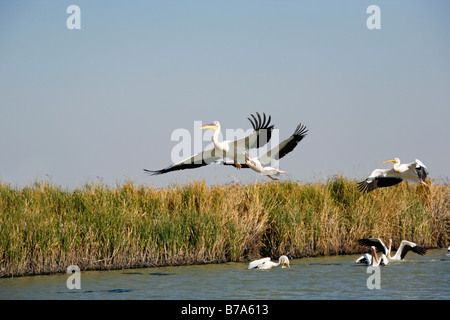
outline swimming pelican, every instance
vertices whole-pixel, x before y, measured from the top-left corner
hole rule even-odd
[[[246,161],[242,166],[242,168],[249,168],[262,175],[266,175],[273,180],[279,180],[272,177],[272,174],[276,176],[283,173],[286,173],[286,171],[282,171],[276,168],[269,166],[272,160],[278,160],[286,155],[291,152],[306,135],[307,131],[305,126],[299,123],[294,133],[290,137],[283,141],[277,146],[273,148],[262,156],[258,157],[249,158],[249,154],[245,153],[244,154]],[[235,166],[235,163],[231,161],[224,161],[223,164],[227,165],[231,165]]]
[[[146,169],[144,171],[152,175],[157,175],[178,170],[191,169],[201,167],[213,163],[218,160],[227,157],[233,160],[237,168],[241,168],[240,161],[244,162],[245,160],[243,153],[245,149],[260,148],[270,140],[272,131],[275,126],[271,125],[270,126],[271,116],[267,118],[263,112],[263,120],[257,111],[257,119],[252,113],[251,116],[253,119],[248,118],[253,127],[254,131],[251,135],[243,138],[231,141],[218,141],[218,137],[220,133],[220,124],[218,121],[202,126],[201,129],[213,129],[214,131],[213,139],[214,147],[203,151],[182,161],[173,164],[163,169],[154,171]]]
[[[429,173],[425,165],[420,160],[416,159],[415,162],[404,164],[400,164],[400,159],[398,158],[384,161],[382,163],[394,162],[394,165],[392,169],[376,169],[371,173],[367,179],[358,183],[358,188],[361,192],[366,193],[370,192],[378,188],[393,186],[405,180],[409,180],[415,182],[420,182],[428,187],[428,186],[425,182],[426,178]]]
[[[289,259],[286,255],[281,255],[279,259],[278,263],[271,261],[271,257],[264,258],[250,262],[247,269],[259,268],[260,269],[268,269],[281,265],[282,268],[285,268],[286,264],[290,269]]]
[[[385,254],[383,254],[381,256],[379,260],[378,257],[376,253],[376,248],[375,246],[371,246],[371,250],[372,254],[367,253],[358,258],[355,262],[356,263],[362,263],[371,266],[387,265],[389,262]]]
[[[393,257],[391,257],[391,251],[392,239],[389,239],[388,246],[385,246],[381,239],[377,238],[367,238],[363,239],[359,239],[358,242],[362,245],[370,246],[374,246],[380,250],[383,251],[389,260],[403,260],[408,252],[412,251],[420,255],[425,255],[427,250],[421,246],[417,245],[416,243],[406,240],[402,240],[398,249]]]

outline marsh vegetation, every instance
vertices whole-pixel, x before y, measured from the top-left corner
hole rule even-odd
[[[71,191],[46,181],[20,188],[0,182],[0,277],[4,277],[64,272],[69,265],[77,265],[82,269],[109,269],[245,261],[264,256],[277,257],[284,254],[292,258],[321,255],[351,254],[362,251],[356,239],[370,236],[393,239],[394,247],[404,238],[430,248],[444,247],[449,244],[450,208],[450,185],[429,183],[430,188],[406,183],[363,195],[358,191],[356,181],[341,177],[336,177],[325,182],[302,183],[289,181],[276,183],[270,182],[243,185],[237,184],[209,186],[203,181],[157,189],[128,182],[113,188],[102,184],[89,184]]]

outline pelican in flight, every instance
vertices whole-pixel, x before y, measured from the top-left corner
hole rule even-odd
[[[250,262],[247,269],[252,269],[256,268],[261,269],[270,269],[273,267],[279,266],[281,264],[281,268],[285,268],[286,264],[290,269],[289,259],[287,256],[283,255],[279,257],[279,259],[278,263],[276,262],[271,261],[270,257],[260,259]]]
[[[425,165],[420,160],[416,159],[414,162],[406,164],[401,164],[399,158],[383,161],[383,163],[394,162],[394,165],[392,169],[375,169],[367,179],[358,183],[358,188],[361,192],[366,193],[370,192],[378,188],[393,186],[405,180],[409,180],[415,182],[420,182],[428,187],[428,186],[425,182],[426,178],[429,173]]]
[[[196,168],[208,165],[226,157],[232,159],[237,168],[241,168],[240,161],[244,162],[245,160],[243,153],[247,149],[259,148],[265,145],[270,139],[274,126],[270,125],[271,117],[266,118],[266,116],[263,112],[263,119],[257,111],[257,117],[251,114],[252,119],[248,118],[254,129],[253,133],[246,137],[240,139],[229,141],[224,141],[220,142],[218,139],[220,132],[220,124],[218,121],[202,126],[201,129],[210,129],[214,130],[213,139],[214,147],[201,152],[177,163],[172,164],[164,169],[152,171],[144,168],[144,172],[154,175],[162,174],[173,171]]]
[[[262,156],[250,158],[248,154],[244,153],[246,160],[245,164],[241,165],[242,168],[249,168],[262,175],[266,175],[273,180],[278,180],[277,178],[273,178],[272,175],[276,176],[283,173],[286,173],[286,171],[282,171],[277,168],[269,166],[272,160],[278,160],[286,155],[291,152],[306,135],[308,131],[305,125],[299,124],[294,133],[290,137],[283,141],[277,146],[273,148]],[[230,161],[224,161],[223,164],[236,166],[234,162]]]
[[[371,246],[371,250],[372,254],[368,253],[365,254],[358,258],[355,262],[358,263],[367,264],[365,265],[372,266],[387,265],[389,262],[385,254],[381,255],[380,259],[378,259],[375,246]]]
[[[420,246],[413,242],[406,240],[402,240],[398,249],[393,257],[391,255],[391,251],[392,239],[388,239],[388,247],[385,246],[381,239],[377,238],[364,238],[357,241],[362,245],[370,246],[374,246],[385,254],[389,260],[404,260],[406,254],[410,251],[414,252],[420,255],[425,255],[427,250],[421,246]]]

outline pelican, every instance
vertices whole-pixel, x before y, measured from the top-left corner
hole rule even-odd
[[[288,138],[282,142],[277,146],[273,148],[262,156],[250,158],[248,154],[244,151],[244,155],[247,161],[240,167],[245,168],[249,168],[259,173],[268,177],[273,180],[278,180],[277,178],[273,178],[272,175],[278,175],[286,172],[270,166],[268,166],[272,160],[278,160],[283,157],[287,154],[291,152],[306,135],[307,131],[306,126],[299,124],[296,129],[294,133]],[[234,162],[224,161],[223,164],[236,166]]]
[[[251,116],[253,119],[248,118],[253,127],[254,132],[248,136],[243,138],[231,141],[225,141],[219,142],[218,137],[220,133],[220,124],[218,121],[202,126],[201,129],[213,129],[214,131],[213,139],[214,147],[201,152],[177,163],[172,164],[164,169],[152,171],[144,168],[144,172],[154,175],[164,174],[165,173],[178,170],[191,169],[208,165],[225,157],[232,158],[237,168],[241,166],[239,162],[240,158],[244,161],[243,153],[245,149],[259,148],[266,144],[270,140],[272,131],[274,127],[273,125],[269,125],[271,120],[271,116],[267,117],[263,112],[263,120],[257,111],[257,119],[252,113]]]
[[[412,251],[420,255],[426,255],[426,249],[420,246],[413,242],[406,240],[402,240],[398,249],[393,257],[391,257],[391,251],[392,239],[389,239],[388,246],[385,246],[381,239],[377,238],[367,238],[363,239],[359,239],[358,242],[362,245],[370,246],[374,246],[380,250],[383,251],[389,260],[403,260],[408,252]]]
[[[425,165],[420,160],[416,159],[415,162],[404,164],[400,164],[400,159],[398,158],[384,161],[382,163],[394,162],[394,165],[392,169],[375,169],[367,179],[358,183],[358,188],[362,193],[367,193],[378,188],[393,186],[405,180],[409,180],[415,182],[420,182],[428,187],[428,186],[425,182],[426,178],[429,173]]]
[[[273,267],[279,266],[281,264],[281,268],[285,268],[286,264],[290,269],[289,259],[287,256],[283,255],[279,257],[279,259],[278,263],[276,262],[271,261],[271,257],[264,258],[250,262],[247,269],[251,269],[255,268],[262,269],[270,269]]]
[[[378,257],[376,253],[376,248],[375,246],[371,246],[371,250],[372,254],[367,253],[358,258],[355,262],[358,263],[362,263],[371,266],[387,265],[389,262],[385,254],[383,254],[381,256],[379,260]]]

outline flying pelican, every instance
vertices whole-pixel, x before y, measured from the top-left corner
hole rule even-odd
[[[416,159],[415,162],[404,164],[400,164],[400,159],[398,158],[384,161],[382,163],[390,162],[394,162],[394,165],[392,169],[375,169],[367,179],[358,183],[358,188],[362,193],[367,193],[378,188],[393,186],[405,180],[410,180],[414,182],[420,182],[428,187],[428,185],[424,182],[429,173],[425,165],[420,160]]]
[[[408,252],[412,251],[420,255],[425,255],[427,250],[413,242],[406,240],[402,240],[398,249],[393,257],[391,257],[391,251],[392,239],[389,239],[388,246],[385,246],[381,239],[377,238],[366,238],[364,239],[359,239],[358,242],[362,245],[370,246],[374,246],[378,249],[384,252],[388,259],[393,260],[403,260]]]
[[[356,263],[362,263],[371,266],[387,265],[389,262],[385,254],[383,254],[381,256],[379,260],[378,257],[376,253],[376,248],[375,246],[371,246],[371,250],[372,254],[367,253],[358,258],[355,262]]]
[[[225,157],[232,158],[238,169],[240,167],[239,158],[240,155],[244,162],[245,160],[243,156],[244,149],[249,149],[262,147],[264,145],[270,140],[272,131],[274,127],[273,125],[269,125],[271,120],[271,116],[267,117],[263,112],[263,120],[257,111],[257,119],[252,113],[251,115],[254,121],[252,119],[248,118],[253,127],[254,132],[248,136],[243,138],[231,141],[225,141],[219,142],[218,137],[220,133],[220,124],[218,121],[202,126],[201,129],[213,129],[214,131],[213,139],[214,147],[203,151],[182,161],[173,164],[163,169],[154,171],[146,169],[144,171],[152,175],[156,175],[178,170],[190,169],[205,166]]]
[[[279,259],[278,263],[271,261],[270,257],[260,259],[250,262],[247,269],[259,268],[260,269],[268,269],[281,265],[282,269],[283,267],[284,269],[286,264],[290,269],[289,259],[287,256],[283,255],[279,257]]]
[[[267,176],[273,180],[279,180],[271,176],[274,175],[278,175],[286,172],[270,166],[268,166],[272,160],[278,160],[283,157],[287,154],[291,152],[306,135],[308,131],[305,125],[299,124],[296,129],[294,133],[288,138],[272,149],[263,155],[259,157],[249,158],[248,154],[244,153],[246,160],[245,164],[241,165],[242,168],[249,168],[261,174]],[[236,166],[233,161],[224,161],[223,164]]]

